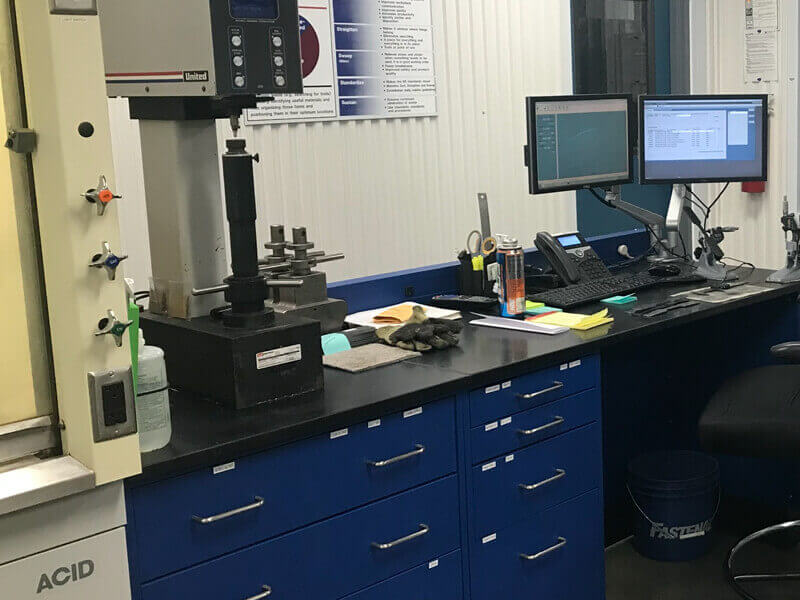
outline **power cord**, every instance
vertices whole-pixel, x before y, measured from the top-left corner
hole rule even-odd
[[[727,276],[736,272],[745,267],[750,267],[750,272],[748,275],[748,277],[757,269],[753,263],[732,257],[726,257],[722,260],[718,262],[726,267],[726,274],[723,283],[730,281]],[[725,259],[739,263],[738,265],[728,270],[728,265],[725,261]]]
[[[719,201],[723,195],[727,190],[731,182],[727,182],[711,204],[709,205],[704,222],[704,229],[707,229],[707,222],[710,217],[711,211],[713,208]]]

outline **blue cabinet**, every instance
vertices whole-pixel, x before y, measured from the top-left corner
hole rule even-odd
[[[172,600],[178,598],[191,598],[195,600],[242,600],[271,589],[273,597],[283,600],[336,600],[351,592],[385,580],[422,563],[456,550],[459,546],[459,515],[457,510],[458,494],[456,476],[450,476],[442,480],[373,504],[369,506],[234,553],[142,586],[142,600]]]
[[[531,521],[498,532],[477,546],[472,554],[472,600],[530,600],[536,598],[551,600],[602,600],[604,596],[604,558],[601,496],[596,490],[583,496],[543,512]]]
[[[603,598],[603,522],[599,358],[590,356],[448,397],[413,409],[169,479],[128,489],[130,559],[135,600],[209,599],[358,600],[564,599],[599,600]]]
[[[597,424],[592,424],[473,468],[471,510],[473,514],[474,534],[479,539],[495,531],[529,519],[546,509],[586,492],[600,487],[602,479],[602,463],[600,453],[588,451],[600,447],[602,442],[600,429]]]
[[[469,401],[472,426],[483,425],[542,404],[595,387],[599,379],[599,356],[589,356],[519,377],[497,382],[471,392]]]
[[[130,490],[129,504],[135,513],[131,523],[140,546],[147,549],[137,560],[141,579],[146,581],[407,489],[456,472],[454,401],[449,399],[398,414],[240,460],[231,465],[213,468]]]
[[[348,596],[343,600],[462,600],[464,596],[462,577],[462,556],[459,550],[443,557],[432,560],[416,568],[352,595]]]
[[[472,428],[471,435],[472,459],[474,463],[483,462],[495,457],[512,452],[519,448],[543,441],[565,432],[599,420],[601,407],[599,390],[594,389],[554,401],[513,415],[509,415],[487,424]]]

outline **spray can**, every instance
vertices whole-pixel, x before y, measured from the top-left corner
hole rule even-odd
[[[497,260],[499,268],[499,290],[498,294],[501,305],[502,315],[508,317],[524,315],[526,302],[525,287],[524,251],[517,239],[504,236],[498,247],[497,254]]]

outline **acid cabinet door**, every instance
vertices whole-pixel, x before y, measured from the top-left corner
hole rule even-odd
[[[0,597],[17,600],[131,600],[124,527],[117,529],[0,566]]]

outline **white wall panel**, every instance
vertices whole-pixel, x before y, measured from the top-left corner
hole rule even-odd
[[[134,279],[137,291],[149,289],[149,281],[151,274],[150,249],[147,225],[140,137],[138,122],[129,119],[128,104],[126,100],[112,98],[109,102],[111,125],[112,143],[115,171],[115,191],[124,197],[118,201],[118,213],[120,221],[120,235],[122,247],[114,250],[129,255],[129,259],[121,267],[126,277]]]
[[[439,117],[424,118],[262,126],[244,129],[251,151],[260,153],[261,163],[255,166],[262,242],[266,241],[269,224],[307,225],[311,239],[328,252],[344,251],[348,259],[325,266],[332,281],[453,260],[470,230],[478,227],[477,192],[488,192],[494,231],[515,235],[528,247],[539,230],[565,231],[576,226],[574,193],[529,197],[522,150],[526,136],[524,98],[528,95],[569,94],[572,88],[569,0],[433,0]],[[126,271],[141,279],[149,272],[149,262],[141,253],[146,252],[143,190],[137,128],[128,121],[124,102],[112,101],[118,181],[128,207],[122,213],[125,242],[133,254]],[[229,133],[227,125],[220,125],[220,144]]]
[[[729,256],[749,261],[760,267],[779,268],[785,260],[785,248],[780,223],[783,198],[788,195],[792,208],[796,208],[797,197],[797,57],[798,53],[797,30],[797,6],[795,0],[787,0],[780,3],[781,29],[778,33],[779,45],[779,79],[776,83],[744,84],[745,45],[744,40],[744,3],[730,0],[693,0],[693,87],[693,93],[766,93],[771,95],[769,183],[764,194],[744,194],[740,184],[732,184],[714,211],[712,223],[716,225],[738,225],[741,231],[727,235],[723,248]],[[720,184],[695,186],[701,197],[711,199],[723,188]]]

